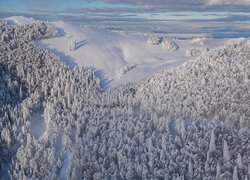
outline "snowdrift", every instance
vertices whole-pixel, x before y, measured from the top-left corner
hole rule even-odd
[[[231,177],[247,180],[250,176],[249,151],[249,131],[249,73],[250,59],[249,44],[242,42],[213,50],[186,63],[179,67],[163,71],[139,83],[122,85],[104,92],[100,87],[100,81],[89,69],[80,67],[70,68],[63,63],[60,58],[46,50],[41,49],[35,46],[31,39],[24,39],[28,34],[21,36],[16,36],[0,43],[0,132],[0,177],[7,179],[56,179],[60,178],[71,179],[202,179],[231,179]],[[42,137],[32,135],[34,123],[34,118],[37,114],[44,119],[45,128]],[[25,25],[6,28],[23,29]],[[44,36],[34,36],[35,40],[48,37]],[[11,32],[7,32],[8,37],[12,37]]]

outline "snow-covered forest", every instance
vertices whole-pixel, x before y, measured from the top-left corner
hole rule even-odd
[[[234,179],[241,179],[245,180],[250,179],[250,43],[243,41],[210,50],[189,51],[188,55],[197,57],[176,68],[168,69],[158,73],[138,83],[125,84],[105,91],[100,88],[100,81],[89,68],[76,67],[71,69],[61,61],[59,57],[48,51],[34,45],[35,40],[57,37],[59,33],[55,27],[43,23],[24,25],[9,25],[1,19],[0,24],[0,164],[0,176],[4,179],[164,179]],[[32,133],[39,120],[33,117],[39,114],[44,127],[40,136],[36,136]],[[151,44],[156,44],[161,40],[153,38]],[[173,46],[175,51],[179,48],[171,42]]]

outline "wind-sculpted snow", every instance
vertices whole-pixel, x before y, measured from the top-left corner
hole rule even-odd
[[[219,48],[188,62],[181,67],[159,73],[137,84],[127,84],[102,92],[99,81],[88,68],[78,68],[71,69],[61,62],[59,58],[47,51],[38,48],[31,42],[23,39],[29,36],[25,35],[19,38],[11,38],[11,41],[3,41],[0,45],[0,84],[2,93],[0,95],[0,177],[7,179],[56,179],[60,178],[71,179],[216,179],[248,179],[250,175],[249,93],[249,46],[246,42]],[[36,113],[43,114],[46,127],[43,136],[37,139],[31,135],[31,119]],[[10,29],[22,29],[22,26],[11,26]],[[45,36],[36,36],[34,40],[49,37]]]

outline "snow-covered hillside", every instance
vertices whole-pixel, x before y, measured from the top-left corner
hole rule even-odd
[[[111,32],[78,27],[63,23],[47,24],[41,23],[16,25],[8,18],[8,22],[0,21],[0,139],[0,177],[4,179],[224,179],[250,179],[250,121],[249,117],[250,97],[250,42],[244,39],[238,40],[217,40],[205,39],[168,41],[170,45],[176,43],[177,51],[169,51],[162,48],[163,44],[156,45],[148,44],[147,38],[139,36],[124,35]],[[115,83],[124,82],[119,86],[111,87],[105,92],[100,86],[102,80],[97,75],[101,76],[103,72],[93,72],[96,63],[111,72],[104,71],[106,77],[115,79]],[[196,57],[187,61],[186,50],[201,46],[208,45],[211,50],[194,53]],[[86,38],[88,44],[77,45],[78,37]],[[151,76],[136,83],[124,83],[126,78],[129,82],[135,81],[148,76]],[[165,67],[169,68],[152,76],[149,75]],[[213,49],[211,48],[227,41],[227,45]],[[89,52],[89,58],[93,57],[93,64],[86,58]],[[83,66],[87,65],[94,68],[78,67],[78,63]],[[38,48],[37,44],[48,49]],[[64,62],[75,67],[68,67]],[[71,37],[73,32],[79,34]],[[22,22],[22,16],[17,19]],[[125,64],[120,58],[123,56]],[[117,60],[111,58],[116,56]],[[182,65],[173,68],[178,64]],[[70,51],[68,46],[70,41]]]
[[[65,34],[60,38],[44,40],[37,43],[40,47],[47,48],[63,59],[67,60],[70,65],[92,66],[100,70],[108,81],[111,81],[111,85],[115,85],[124,82],[134,82],[149,76],[153,73],[168,67],[174,66],[183,62],[186,60],[184,54],[181,50],[177,53],[170,53],[166,52],[159,46],[153,47],[147,43],[147,37],[129,35],[103,30],[92,29],[85,27],[78,27],[61,22],[54,24],[64,30]],[[120,70],[125,66],[135,63],[137,67],[125,74],[121,73]],[[76,38],[76,48],[73,52],[68,50],[68,44],[71,38]],[[185,46],[187,42],[179,41],[180,46]]]
[[[67,64],[71,66],[79,65],[85,67],[95,67],[96,73],[102,80],[102,85],[106,87],[109,86],[114,86],[126,82],[136,82],[150,76],[154,73],[167,68],[178,66],[190,58],[186,56],[186,51],[192,48],[204,47],[205,48],[213,48],[223,44],[225,41],[224,39],[220,40],[202,39],[196,43],[191,40],[175,40],[175,42],[178,46],[179,50],[174,52],[165,50],[163,45],[152,46],[148,41],[148,37],[137,35],[124,34],[105,30],[96,29],[73,25],[69,23],[61,22],[50,23],[60,29],[61,37],[39,41],[35,43],[41,47],[49,50],[62,59]],[[21,25],[34,22],[36,20],[23,17],[12,17],[7,18],[8,22],[16,23]],[[132,64],[137,66],[125,74],[121,73],[121,69]],[[74,51],[69,51],[69,45],[72,40],[76,41],[76,46]],[[167,40],[167,36],[162,38]]]

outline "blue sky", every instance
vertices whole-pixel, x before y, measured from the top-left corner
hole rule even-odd
[[[49,12],[58,11],[62,11],[66,12],[68,11],[85,12],[89,11],[98,13],[99,12],[113,12],[120,13],[132,12],[136,13],[158,12],[181,11],[226,11],[249,12],[250,6],[250,0],[101,0],[97,1],[89,0],[0,0],[0,10],[11,11],[20,11],[25,12],[38,11],[51,11]]]
[[[121,3],[117,4],[108,3],[100,1],[96,1],[88,2],[90,1],[72,0],[0,0],[0,9],[7,10],[13,10],[25,12],[26,11],[45,10],[54,11],[52,10],[59,11],[64,11],[68,9],[90,8],[94,7],[99,8],[110,8],[125,7],[129,6],[129,5]]]

